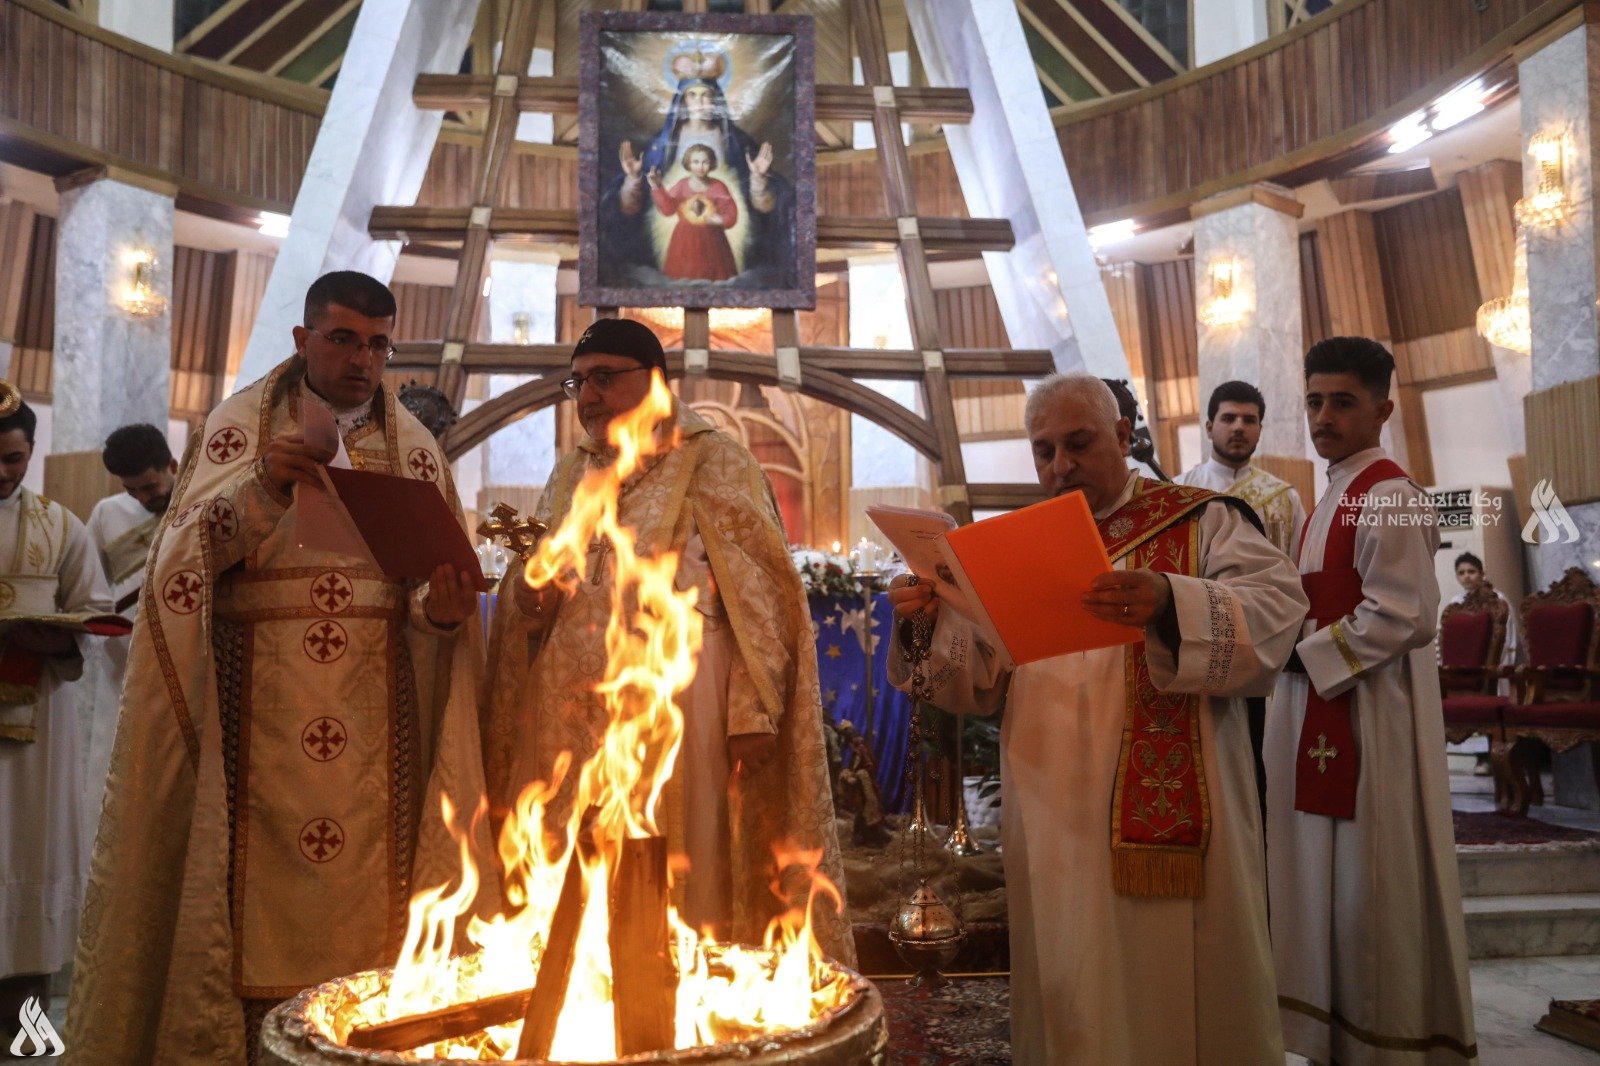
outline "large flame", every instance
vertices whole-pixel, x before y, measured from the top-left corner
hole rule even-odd
[[[453,932],[472,904],[480,880],[468,844],[470,829],[458,826],[448,798],[442,812],[461,849],[461,882],[424,890],[413,898],[407,936],[386,995],[363,1002],[354,1021],[365,1025],[532,987],[565,873],[581,835],[597,840],[598,849],[579,851],[587,892],[568,990],[550,1054],[563,1061],[607,1061],[616,1058],[606,890],[624,839],[658,835],[658,807],[681,747],[684,719],[674,697],[693,681],[702,630],[694,589],[678,591],[676,553],[638,554],[632,531],[619,521],[618,506],[624,484],[647,460],[677,444],[671,393],[658,373],[644,404],[612,421],[607,435],[616,460],[586,473],[560,526],[544,538],[524,570],[531,585],[572,587],[587,579],[596,548],[606,544],[613,561],[612,608],[606,632],[607,667],[596,689],[607,711],[607,726],[596,753],[578,769],[574,798],[557,826],[546,822],[572,768],[570,754],[559,757],[549,782],[535,782],[521,793],[499,836],[507,911],[487,920],[471,917],[467,935],[479,952],[452,959]],[[810,929],[813,905],[842,906],[837,889],[815,870],[821,853],[779,851],[778,871],[797,864],[813,875],[811,899],[773,921],[761,946],[720,945],[669,914],[678,976],[674,1041],[681,1050],[804,1025],[849,999],[849,981],[827,961]],[[451,1041],[416,1049],[419,1056],[500,1059],[514,1056],[521,1021],[491,1030],[486,1040]]]

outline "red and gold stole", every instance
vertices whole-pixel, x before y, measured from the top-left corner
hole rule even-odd
[[[1359,759],[1351,713],[1353,693],[1349,690],[1331,699],[1323,699],[1308,681],[1306,711],[1296,753],[1295,807],[1297,811],[1344,819],[1354,819],[1359,771]],[[1302,585],[1310,602],[1309,618],[1319,631],[1352,614],[1364,598],[1361,575],[1355,566],[1355,539],[1367,493],[1381,481],[1409,477],[1403,469],[1385,457],[1372,462],[1352,479],[1341,495],[1323,547],[1320,571],[1302,574]],[[1333,637],[1354,674],[1362,668],[1350,651],[1340,629],[1335,628]],[[1311,520],[1309,515],[1301,533],[1300,556],[1304,556],[1305,532]]]
[[[1199,696],[1159,692],[1151,681],[1142,640],[1125,648],[1125,723],[1112,804],[1112,875],[1114,891],[1124,896],[1198,898],[1204,895],[1203,860],[1209,837],[1209,806],[1200,749]],[[1097,524],[1112,563],[1128,555],[1127,567],[1199,577],[1199,517],[1204,504],[1219,495],[1207,490],[1139,478],[1132,499]]]

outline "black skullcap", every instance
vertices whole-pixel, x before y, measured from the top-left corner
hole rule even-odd
[[[645,366],[660,370],[664,376],[666,372],[665,354],[659,340],[650,328],[636,320],[616,318],[598,319],[580,337],[572,353],[572,359],[591,353],[616,355],[632,359]]]

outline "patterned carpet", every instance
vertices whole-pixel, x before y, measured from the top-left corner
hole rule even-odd
[[[1489,811],[1466,812],[1453,810],[1455,840],[1458,846],[1490,846],[1600,843],[1600,833],[1555,825],[1535,818],[1511,816]]]
[[[1009,1034],[1009,981],[1003,975],[953,979],[942,989],[931,991],[914,987],[904,980],[879,980],[874,982],[883,997],[890,1033],[890,1063],[912,1066],[999,1066],[1012,1062]]]

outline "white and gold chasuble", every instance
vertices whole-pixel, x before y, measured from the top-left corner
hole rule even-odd
[[[1212,456],[1176,478],[1178,483],[1225,493],[1241,499],[1250,505],[1262,522],[1267,539],[1292,559],[1294,543],[1304,522],[1305,512],[1298,493],[1290,483],[1252,464],[1236,469],[1219,462]]]
[[[691,869],[688,878],[725,877],[735,939],[755,943],[784,904],[772,890],[775,845],[821,851],[821,870],[843,887],[821,720],[820,691],[808,607],[764,475],[748,450],[675,401],[680,445],[650,460],[624,484],[619,502],[619,519],[635,533],[641,554],[692,549],[680,567],[679,584],[699,586],[701,605],[719,601],[721,610],[709,618],[695,686],[678,697],[685,713],[685,748],[665,797],[664,829],[673,853],[687,853],[685,836],[707,832],[702,811],[685,811],[686,795],[700,794],[709,759],[687,765],[694,754],[738,734],[775,733],[779,750],[770,765],[742,783],[714,782],[729,796],[725,870]],[[605,726],[605,709],[593,690],[606,669],[604,634],[611,610],[612,554],[592,551],[594,570],[564,602],[532,661],[513,597],[501,596],[491,644],[491,714],[485,737],[491,798],[503,808],[532,780],[549,781],[556,756],[570,750],[576,768],[595,751]],[[612,460],[588,437],[557,465],[535,514],[555,529],[570,507],[574,490],[587,468]],[[817,938],[832,956],[853,963],[855,953],[846,920],[821,903],[814,914]],[[803,902],[805,886],[791,867],[784,881],[785,900]],[[574,769],[552,808],[571,801]],[[704,715],[713,715],[722,738],[709,738]],[[709,670],[719,674],[714,693],[703,682]],[[701,546],[710,571],[693,565]]]
[[[335,976],[394,963],[412,891],[452,880],[460,863],[439,814],[441,792],[469,811],[483,790],[475,695],[479,657],[475,619],[452,637],[430,625],[421,610],[426,586],[389,579],[363,562],[296,546],[292,502],[262,480],[257,459],[265,442],[299,428],[303,362],[294,358],[219,406],[192,440],[149,565],[78,956],[67,1054],[84,1062],[244,1062],[246,1001],[276,1000]],[[447,466],[432,436],[383,388],[371,419],[343,439],[354,466],[433,482],[460,514]]]

